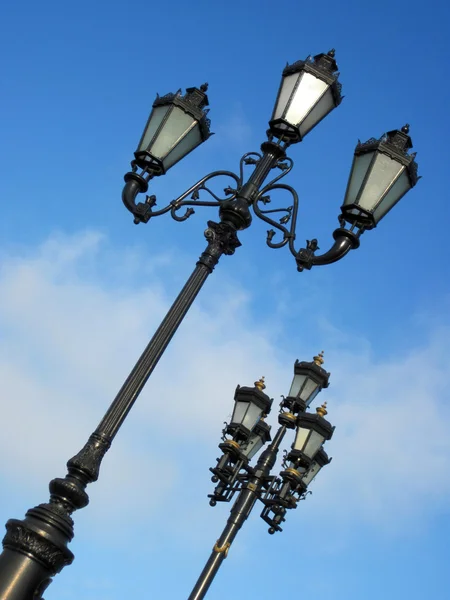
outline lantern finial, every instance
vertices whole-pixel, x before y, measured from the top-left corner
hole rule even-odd
[[[324,417],[327,415],[327,409],[326,411],[327,402],[324,402],[323,405],[317,408],[316,411],[319,416]]]
[[[324,351],[321,351],[318,355],[313,357],[313,360],[315,364],[319,366],[319,367],[323,365],[324,361],[323,357],[324,353]]]
[[[266,387],[264,381],[265,379],[263,375],[258,382],[257,380],[254,384],[257,389],[261,391],[263,391]]]

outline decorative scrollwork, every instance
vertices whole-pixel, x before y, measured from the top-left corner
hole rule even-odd
[[[236,196],[237,191],[241,186],[241,181],[234,173],[226,171],[216,171],[204,177],[176,199],[172,201],[168,207],[162,211],[155,212],[153,216],[157,216],[170,210],[172,218],[180,222],[185,220],[195,213],[193,206],[206,206],[211,207],[220,206],[220,203],[232,199]],[[229,176],[235,181],[237,189],[227,187],[224,191],[226,197],[220,197],[209,188],[205,183],[221,176]],[[214,198],[214,201],[204,201],[200,200],[200,192],[207,192],[210,196]],[[184,206],[188,207],[185,213],[181,216],[177,215],[177,211]]]
[[[298,195],[294,188],[279,181],[292,170],[294,163],[285,153],[286,148],[270,139],[261,146],[261,152],[248,152],[240,158],[239,175],[229,171],[215,171],[205,176],[162,209],[156,210],[156,196],[148,195],[144,203],[136,203],[137,194],[146,192],[152,174],[145,172],[137,174],[133,166],[133,172],[125,174],[126,184],[121,198],[127,208],[134,216],[135,223],[146,223],[152,218],[169,212],[174,220],[182,222],[188,219],[198,206],[219,208],[220,223],[239,231],[248,228],[252,222],[251,207],[256,216],[267,223],[270,227],[267,231],[266,243],[271,248],[277,249],[287,245],[295,259],[298,271],[309,269],[316,265],[324,265],[339,260],[352,249],[359,246],[359,237],[364,231],[363,226],[356,231],[346,229],[346,220],[344,214],[339,217],[340,228],[333,232],[334,242],[328,251],[320,255],[314,254],[318,248],[316,239],[308,242],[306,248],[295,249],[294,245],[298,211]],[[292,203],[286,207],[274,208],[264,208],[272,202],[271,191],[287,190],[292,196]],[[232,184],[225,187],[221,196],[211,189],[210,182],[220,176],[228,177],[234,180]],[[253,166],[253,171],[248,178],[243,176],[245,166]],[[270,181],[264,184],[270,172],[275,169],[280,172]],[[372,139],[357,148],[366,150],[368,145],[380,142]],[[227,253],[232,254],[239,243],[235,242]],[[202,199],[203,191],[209,195],[210,199]],[[413,178],[415,173],[413,164],[410,168]]]
[[[225,420],[223,423],[224,424],[224,428],[222,430],[221,440],[225,442],[228,438],[227,437],[228,428],[228,424]]]
[[[276,177],[266,184],[264,188],[261,190],[260,195],[265,194],[269,189],[273,189],[272,186],[281,179],[285,177],[292,169],[294,165],[293,160],[289,157],[285,157],[277,161],[273,168],[277,168],[281,170],[281,173],[276,176]]]
[[[249,152],[244,154],[240,160],[240,167],[239,171],[240,175],[241,186],[244,180],[244,165],[258,165],[262,157],[261,153],[255,152]]]
[[[279,178],[285,175],[287,171],[283,171],[274,181],[274,182],[263,188],[260,193],[257,200],[253,205],[254,213],[261,219],[282,233],[282,237],[281,241],[277,242],[272,241],[277,232],[273,229],[268,230],[266,242],[269,247],[274,248],[280,248],[287,244],[293,244],[295,237],[295,232],[298,210],[298,195],[294,188],[286,184],[279,183],[275,183]],[[268,204],[271,200],[270,196],[267,196],[267,192],[280,189],[286,190],[291,194],[293,202],[291,206],[284,208],[265,210],[259,208],[258,201]],[[283,217],[277,221],[269,217],[268,214],[281,213],[285,213]],[[290,220],[290,228],[284,227]]]
[[[156,203],[156,195],[151,195],[146,197],[145,203],[136,203],[132,211],[135,217],[134,221],[136,224],[142,222],[147,223],[151,218],[159,216],[169,212],[174,220],[181,222],[189,218],[195,211],[193,207],[200,206],[215,207],[220,206],[221,202],[232,200],[242,186],[242,179],[232,172],[228,171],[215,171],[205,176],[187,190],[177,198],[161,209],[155,211]],[[235,182],[233,187],[228,186],[224,189],[225,197],[221,197],[217,194],[206,184],[216,178],[223,176],[229,177]],[[214,199],[209,201],[200,200],[200,196],[203,191],[207,193]],[[179,215],[177,212],[183,207],[188,207],[183,215]],[[126,207],[132,206],[132,200]]]

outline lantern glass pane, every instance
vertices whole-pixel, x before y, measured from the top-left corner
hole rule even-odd
[[[195,125],[191,129],[177,144],[173,149],[166,157],[163,161],[163,165],[166,170],[180,160],[201,143],[202,140],[199,123],[194,121]]]
[[[289,393],[289,396],[293,397],[297,397],[302,387],[307,376],[303,374],[295,374],[293,379]]]
[[[244,427],[251,431],[259,420],[262,414],[262,408],[252,403],[248,403],[248,408],[246,412],[242,423]]]
[[[154,107],[147,123],[146,128],[139,144],[137,151],[146,151],[150,144],[154,136],[164,117],[171,107],[169,104],[165,106],[160,106]]]
[[[300,393],[300,398],[306,402],[309,405],[317,393],[320,385],[310,378],[306,378],[306,380]]]
[[[397,161],[382,153],[378,152],[373,163],[372,163],[370,172],[357,199],[357,204],[368,212],[372,212],[389,187],[394,183],[405,167]]]
[[[320,471],[321,467],[318,462],[314,461],[313,461],[310,468],[302,480],[305,485],[308,486],[318,473]]]
[[[378,223],[381,218],[403,197],[403,195],[407,193],[411,187],[409,176],[406,168],[405,168],[396,181],[392,186],[386,195],[373,212],[375,223]]]
[[[303,451],[303,448],[308,437],[310,430],[302,427],[297,428],[297,432],[294,444],[294,449],[299,451]]]
[[[264,442],[261,436],[253,433],[245,446],[241,448],[244,455],[250,460],[251,460],[256,453],[260,450]]]
[[[285,118],[289,123],[298,126],[305,118],[323,95],[329,86],[327,83],[311,74],[312,73],[303,72],[288,109]]]
[[[330,87],[329,87],[319,101],[300,125],[300,135],[303,137],[330,112],[335,108],[335,101]]]
[[[301,74],[300,73],[296,73],[282,78],[281,88],[275,109],[274,114],[274,120],[282,117],[290,98],[295,85]]]
[[[231,424],[241,424],[243,420],[246,411],[248,407],[248,402],[236,402],[235,405],[231,421]]]
[[[308,408],[312,402],[318,394],[320,390],[319,386],[317,386],[315,390],[313,392],[309,397],[310,398],[305,399],[306,408]]]
[[[313,430],[312,430],[309,438],[303,451],[307,457],[312,459],[321,447],[324,441],[324,436]]]
[[[355,156],[353,161],[344,202],[344,205],[353,204],[355,201],[375,153],[376,152],[368,152],[364,154]]]
[[[169,116],[162,129],[149,150],[153,156],[162,160],[173,148],[177,143],[190,129],[195,119],[190,115],[186,113],[178,107],[175,106]]]

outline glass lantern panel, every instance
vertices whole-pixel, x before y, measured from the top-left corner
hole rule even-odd
[[[274,120],[282,117],[285,111],[295,85],[301,74],[302,73],[296,73],[282,78],[281,87],[277,101],[274,113]]]
[[[306,474],[302,479],[303,482],[307,487],[320,471],[321,467],[318,462],[314,461],[313,461],[310,467],[310,468]]]
[[[241,449],[243,453],[250,461],[256,453],[260,450],[263,445],[263,440],[260,435],[255,434],[250,437],[246,446]]]
[[[317,386],[315,390],[313,392],[305,402],[306,402],[306,407],[308,408],[312,402],[318,394],[320,390],[319,386]]]
[[[307,377],[302,389],[300,393],[300,398],[309,404],[314,397],[313,395],[316,390],[318,390],[319,385],[311,378]]]
[[[163,165],[166,170],[184,157],[202,142],[200,127],[197,121],[194,121],[194,124],[190,131],[181,139],[163,161]]]
[[[249,402],[236,402],[231,420],[231,424],[238,424],[238,425],[242,423],[244,416],[248,407]]]
[[[164,117],[171,107],[171,105],[166,105],[164,106],[158,106],[153,109],[146,126],[146,128],[139,144],[137,151],[146,151],[150,144],[154,136]]]
[[[355,201],[370,165],[375,152],[367,152],[367,153],[360,155],[354,157],[346,192],[344,203],[344,205],[353,204]]]
[[[335,101],[330,87],[329,86],[318,102],[300,125],[300,134],[302,138],[310,131],[329,113],[335,108]]]
[[[153,156],[162,160],[174,147],[181,138],[190,130],[195,119],[190,115],[186,113],[178,107],[175,106],[163,126],[151,147],[149,150]]]
[[[372,212],[391,185],[393,184],[404,168],[399,162],[382,153],[377,152],[374,160],[371,165],[371,169],[357,199],[357,204],[366,210]]]
[[[299,393],[303,386],[305,380],[307,376],[302,374],[295,374],[293,379],[289,393],[289,396],[293,397],[297,397]]]
[[[375,209],[373,213],[375,223],[378,223],[381,218],[385,216],[394,205],[408,192],[411,187],[409,176],[406,167],[403,167],[403,170],[384,198]]]
[[[296,437],[294,443],[294,449],[299,451],[303,451],[303,448],[308,437],[310,430],[302,427],[299,427],[297,430]]]
[[[290,124],[297,126],[301,123],[326,91],[328,84],[310,73],[303,72],[288,109],[285,118]]]
[[[309,438],[303,451],[307,457],[312,459],[318,451],[322,445],[324,441],[324,436],[313,430],[312,430]]]
[[[262,414],[262,408],[250,402],[242,423],[244,427],[251,431],[259,420]]]

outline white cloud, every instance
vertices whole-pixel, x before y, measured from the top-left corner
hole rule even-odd
[[[450,440],[447,433],[450,422],[450,402],[448,364],[450,360],[450,328],[442,326],[439,332],[434,332],[423,347],[412,348],[405,356],[392,356],[380,362],[374,361],[369,352],[334,354],[329,358],[336,376],[328,395],[330,399],[330,417],[337,426],[335,437],[330,444],[335,460],[317,484],[320,494],[317,509],[332,497],[332,501],[339,509],[340,518],[366,520],[378,526],[400,531],[407,521],[410,527],[419,516],[422,520],[430,512],[443,509],[450,495]]]
[[[47,500],[40,495],[50,479],[64,474],[64,463],[81,446],[102,415],[169,305],[159,264],[146,272],[145,283],[116,283],[126,264],[134,264],[135,249],[127,249],[124,259],[110,248],[107,240],[93,231],[70,237],[56,236],[38,248],[3,255],[0,271],[0,372],[3,394],[2,411],[4,424],[0,438],[0,452],[10,457],[0,465],[0,475],[10,486],[27,485],[37,503]],[[308,359],[299,345],[293,357],[274,345],[266,323],[273,323],[273,311],[251,315],[250,291],[218,280],[201,294],[138,401],[105,460],[99,482],[89,488],[93,504],[85,510],[100,531],[112,514],[124,528],[136,513],[163,505],[174,506],[189,471],[209,494],[208,472],[199,473],[197,455],[217,442],[223,421],[230,414],[235,384],[249,385],[264,373],[271,395],[287,392],[294,358]],[[327,365],[332,371],[332,386],[321,396],[329,401],[329,419],[338,426],[329,449],[335,460],[320,476],[306,510],[329,520],[401,527],[442,508],[450,497],[450,444],[446,435],[450,422],[448,400],[450,337],[442,326],[405,355],[374,359],[367,340],[342,335],[322,324],[331,349],[327,354]],[[159,260],[161,268],[176,269],[167,256]]]

